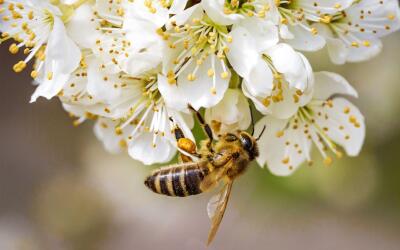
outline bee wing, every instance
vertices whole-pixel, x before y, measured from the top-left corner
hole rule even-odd
[[[210,229],[208,237],[207,246],[211,243],[215,236],[224,215],[230,195],[232,189],[233,181],[229,181],[229,182],[225,184],[224,188],[222,189],[220,193],[212,197],[209,202],[207,207],[208,215],[212,221],[211,229]]]
[[[222,167],[220,167],[213,170],[210,174],[206,176],[202,182],[200,188],[204,191],[208,190],[214,187],[221,179],[225,177],[227,172],[231,167],[234,161],[230,160]]]
[[[200,161],[192,162],[186,162],[174,164],[168,165],[155,170],[152,172],[154,173],[162,171],[166,171],[177,168],[185,168],[192,167],[196,166],[200,168],[204,167],[207,165],[207,161],[201,160]]]

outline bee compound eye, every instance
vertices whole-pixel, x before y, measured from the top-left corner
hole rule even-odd
[[[253,143],[250,137],[245,134],[242,134],[240,140],[241,138],[241,142],[244,148],[249,151],[253,148]]]

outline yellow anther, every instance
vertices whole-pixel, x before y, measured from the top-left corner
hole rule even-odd
[[[196,78],[195,74],[191,73],[192,74],[188,74],[187,79],[189,81],[195,81],[196,79]]]
[[[327,166],[329,166],[333,163],[333,159],[331,157],[327,156],[324,160],[324,164]]]
[[[9,50],[11,54],[17,54],[19,51],[19,47],[14,43],[10,45]]]
[[[53,78],[53,72],[48,72],[47,74],[47,78],[48,80],[52,80]]]
[[[33,70],[30,75],[32,75],[30,76],[34,79],[38,76],[38,72],[34,70]]]
[[[17,73],[19,73],[23,71],[26,67],[27,66],[25,62],[23,61],[21,61],[19,62],[13,66],[13,70]]]
[[[280,138],[284,136],[284,131],[279,131],[276,133],[276,137],[279,138]]]
[[[207,74],[209,77],[213,77],[215,74],[214,70],[213,69],[209,69],[207,73]]]
[[[221,78],[223,79],[227,79],[229,77],[229,73],[226,71],[221,73]]]

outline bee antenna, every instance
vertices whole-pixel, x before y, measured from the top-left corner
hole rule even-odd
[[[266,129],[266,125],[265,124],[260,134],[257,138],[256,141],[258,141],[262,136]]]
[[[251,105],[248,106],[250,106],[250,110],[251,120],[252,130],[251,135],[254,136],[255,128],[254,122],[254,118],[253,109]]]

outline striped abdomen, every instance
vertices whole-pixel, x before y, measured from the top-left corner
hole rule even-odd
[[[154,172],[151,176],[147,177],[145,181],[145,185],[154,192],[160,194],[171,196],[175,196],[182,197],[199,194],[203,192],[200,188],[200,183],[210,172],[207,166],[201,167],[203,166],[196,165],[194,166],[179,166],[165,169],[161,169]]]

